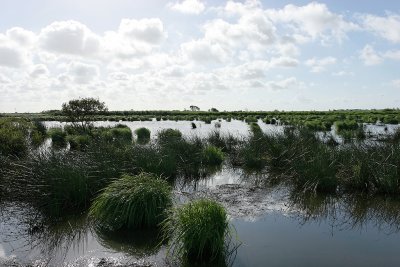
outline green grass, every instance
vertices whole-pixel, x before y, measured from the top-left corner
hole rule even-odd
[[[137,139],[139,143],[145,143],[149,142],[150,138],[150,134],[151,134],[150,130],[144,127],[143,127],[135,130],[135,134],[137,135]]]
[[[61,128],[50,128],[48,131],[48,135],[49,135],[52,141],[52,145],[56,147],[62,147],[66,146],[67,142],[66,137],[67,137],[67,133]]]
[[[142,173],[134,176],[124,175],[119,179],[114,181],[103,190],[94,200],[90,209],[90,214],[97,222],[105,227],[113,230],[155,227],[164,219],[165,212],[172,204],[172,199],[171,188],[166,181],[154,175],[146,173]]]
[[[169,250],[172,255],[185,261],[194,262],[211,262],[224,256],[225,242],[227,237],[230,233],[229,225],[226,211],[221,205],[214,201],[205,199],[201,199],[186,204],[171,211],[169,216],[163,223],[164,236],[169,240]]]
[[[211,166],[215,166],[220,165],[223,161],[225,156],[221,149],[214,146],[208,146],[204,148],[203,153],[203,164]]]
[[[27,154],[28,148],[28,139],[29,125],[27,121],[25,120],[0,119],[0,154],[7,156],[12,156],[21,157]]]
[[[168,128],[170,129],[164,129],[158,132],[157,135],[158,139],[158,143],[162,145],[163,144],[174,143],[180,141],[182,138],[182,134],[179,130],[175,129],[172,129]]]

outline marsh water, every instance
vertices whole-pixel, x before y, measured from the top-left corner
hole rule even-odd
[[[400,202],[396,200],[361,196],[346,196],[339,199],[333,196],[323,196],[317,197],[293,193],[290,187],[283,185],[275,186],[262,183],[267,173],[247,173],[240,169],[234,169],[224,166],[203,179],[189,182],[178,178],[174,181],[174,192],[177,203],[204,196],[216,199],[226,207],[236,236],[231,242],[239,247],[229,255],[227,266],[398,266],[400,262]],[[19,203],[3,202],[0,206],[0,266],[130,266],[168,266],[172,264],[166,260],[166,247],[160,243],[158,233],[153,231],[137,231],[115,234],[101,232],[90,224],[85,213],[72,217],[67,217],[57,223],[47,223],[33,208]],[[216,129],[213,121],[210,125],[199,122],[196,129],[191,129],[190,122],[154,122],[122,122],[134,130],[140,127],[148,127],[152,132],[152,137],[161,128],[175,128],[180,130],[186,135],[196,135],[205,136]],[[218,131],[244,136],[248,134],[248,124],[238,121],[227,122],[223,121]],[[370,125],[367,128],[379,135],[393,130],[395,126],[385,131],[383,127]],[[263,131],[280,131],[283,127],[261,124]],[[103,126],[114,126],[114,122],[98,122]],[[48,122],[47,126],[61,124],[57,122]]]

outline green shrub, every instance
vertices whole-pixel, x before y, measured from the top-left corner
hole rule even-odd
[[[172,205],[172,201],[171,188],[166,181],[151,174],[146,173],[142,173],[134,176],[124,175],[119,179],[114,181],[101,192],[94,200],[90,209],[90,214],[95,220],[106,228],[114,230],[153,227],[157,226],[164,218],[165,210]]]
[[[169,251],[174,253],[177,257],[190,262],[211,262],[224,256],[226,238],[230,233],[228,220],[226,211],[221,205],[214,201],[205,199],[201,199],[186,204],[171,211],[169,217],[162,223],[165,238],[169,238]]]
[[[219,165],[223,162],[224,158],[224,154],[221,149],[214,146],[208,146],[204,148],[203,153],[203,163],[207,165],[216,166],[214,165]]]
[[[3,154],[5,157],[10,155],[20,157],[26,155],[28,148],[28,137],[29,129],[32,129],[32,125],[29,121],[21,119],[9,119],[5,118],[0,120],[0,154]]]
[[[67,144],[66,139],[67,133],[60,128],[50,128],[48,131],[48,135],[51,137],[52,141],[52,145],[58,147],[63,147]]]
[[[150,134],[151,134],[150,130],[144,127],[143,127],[135,130],[135,134],[137,135],[137,139],[139,143],[145,143],[149,141],[150,139]]]
[[[77,150],[84,151],[90,144],[91,139],[89,135],[68,135],[66,138],[70,145],[70,149],[73,150]]]
[[[158,135],[158,142],[161,144],[174,143],[172,142],[180,141],[182,138],[182,134],[179,130],[175,129],[170,129],[170,128],[168,129],[164,129],[158,132],[157,137]]]

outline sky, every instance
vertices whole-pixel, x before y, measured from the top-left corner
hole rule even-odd
[[[110,110],[183,110],[194,104],[204,111],[214,107],[220,110],[307,110],[400,108],[400,0],[334,1],[303,1],[273,0],[269,1],[173,0],[169,1],[153,0],[140,1],[128,0],[1,0],[0,8],[0,112],[36,112],[61,108],[62,103],[78,98],[95,97],[106,103]]]

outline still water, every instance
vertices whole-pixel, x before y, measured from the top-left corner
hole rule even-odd
[[[175,183],[175,195],[178,202],[198,197],[206,196],[216,199],[226,207],[232,224],[236,232],[240,245],[229,261],[229,265],[237,267],[248,266],[400,266],[400,201],[376,198],[370,199],[354,196],[337,199],[329,196],[316,198],[311,196],[293,195],[290,189],[282,185],[275,187],[262,185],[260,178],[268,174],[246,174],[241,170],[228,168],[224,166],[208,177],[199,181],[187,183],[177,179]],[[69,217],[58,223],[47,223],[41,219],[37,212],[25,204],[5,202],[0,204],[0,266],[96,266],[168,266],[166,259],[166,247],[160,244],[158,233],[151,231],[140,231],[116,234],[106,233],[99,231],[88,223],[85,213],[74,217]],[[133,130],[140,127],[148,127],[153,135],[162,128],[177,128],[187,135],[194,134],[205,136],[215,129],[214,123],[206,124],[198,122],[198,127],[193,130],[188,122],[124,122]],[[239,121],[226,122],[222,121],[221,132],[248,135],[248,127],[246,123]],[[262,125],[264,131],[281,131],[281,127]],[[102,127],[116,124],[111,122],[101,122]],[[48,122],[48,126],[61,124]]]

